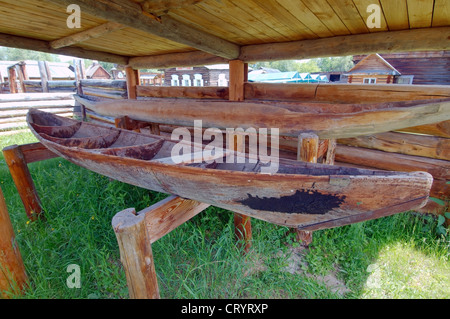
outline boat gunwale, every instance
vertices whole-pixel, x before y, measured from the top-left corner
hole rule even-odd
[[[174,168],[184,170],[193,174],[200,170],[204,173],[215,175],[219,172],[223,172],[223,174],[241,175],[251,177],[257,175],[259,179],[268,177],[270,180],[283,177],[292,179],[293,178],[301,180],[307,176],[309,178],[330,180],[330,175],[334,178],[351,179],[364,177],[365,178],[376,178],[380,179],[387,178],[395,178],[409,179],[414,178],[428,182],[432,177],[430,173],[419,171],[410,172],[388,171],[353,168],[348,168],[362,173],[360,174],[334,174],[334,171],[344,167],[332,165],[301,162],[279,158],[279,164],[289,165],[291,163],[304,166],[300,169],[307,169],[314,168],[318,165],[321,170],[330,170],[330,172],[322,175],[277,173],[264,173],[252,171],[244,171],[228,170],[213,168],[202,168],[190,166],[182,163],[178,164],[160,162],[156,160],[145,160],[134,158],[100,153],[96,150],[107,150],[111,148],[87,149],[85,148],[65,146],[52,141],[48,140],[43,137],[31,127],[30,127],[37,135],[47,143],[53,144],[56,149],[61,148],[64,150],[79,153],[88,156],[107,158],[112,160],[127,161],[142,167],[154,166],[157,168]],[[163,139],[167,142],[175,144],[178,143],[171,140],[166,137],[155,135],[139,133],[113,127],[105,127],[101,126],[102,128],[109,129],[123,133],[141,136],[142,135]],[[97,124],[81,122],[90,126],[99,127]],[[369,171],[373,174],[364,174]],[[40,111],[39,112],[47,114],[46,112]],[[53,117],[58,117],[56,116],[52,114]]]

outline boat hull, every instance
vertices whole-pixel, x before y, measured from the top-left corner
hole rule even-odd
[[[224,129],[240,127],[244,129],[277,128],[280,135],[297,137],[300,133],[307,131],[316,133],[321,139],[340,138],[348,138],[385,132],[444,121],[450,119],[450,99],[421,101],[381,103],[370,105],[342,105],[338,108],[334,105],[319,103],[270,102],[245,102],[155,98],[148,100],[130,100],[96,101],[75,95],[75,99],[87,107],[102,115],[116,117],[127,116],[136,120],[172,125],[193,126],[195,120],[202,120],[203,127]]]
[[[30,125],[31,130],[47,148],[73,163],[95,172],[123,182],[154,191],[166,193],[198,201],[280,225],[296,228],[313,230],[335,227],[419,208],[426,204],[433,179],[430,174],[423,172],[415,172],[411,173],[362,170],[284,160],[280,161],[281,172],[274,174],[263,174],[252,171],[242,171],[242,165],[233,170],[233,165],[229,165],[224,169],[169,164],[157,161],[103,154],[96,149],[87,149],[74,146],[65,146],[45,138],[46,134],[39,134],[39,126]],[[117,129],[122,134],[138,134],[130,132]],[[289,170],[300,171],[304,174],[291,174]],[[83,123],[81,129],[92,124]]]

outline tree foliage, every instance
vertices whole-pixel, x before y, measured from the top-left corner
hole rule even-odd
[[[322,58],[310,59],[306,61],[290,60],[285,60],[266,62],[260,62],[252,64],[251,66],[254,70],[262,67],[277,69],[282,72],[295,71],[303,73],[328,72],[342,72],[350,70],[353,66],[352,56],[345,56],[343,57],[338,57]]]
[[[14,48],[4,47],[0,47],[0,60],[9,61],[35,60],[39,61],[60,62],[58,55],[42,52]]]

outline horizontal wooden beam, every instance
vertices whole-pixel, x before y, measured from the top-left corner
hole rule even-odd
[[[450,27],[441,27],[437,28],[431,28],[415,29],[399,31],[376,32],[365,34],[359,34],[317,39],[279,43],[259,44],[242,46],[239,59],[247,62],[268,61],[311,58],[353,55],[376,53],[388,53],[414,51],[430,51],[450,50]]]
[[[339,144],[336,149],[335,157],[337,162],[347,163],[385,170],[394,171],[412,172],[415,171],[424,171],[430,173],[435,179],[446,180],[450,180],[450,161],[441,160],[415,156],[394,153],[390,153],[381,151],[341,145]]]
[[[50,46],[54,49],[58,49],[64,47],[70,46],[74,44],[86,41],[93,38],[97,38],[104,35],[114,31],[122,29],[126,27],[118,23],[110,22],[106,23],[81,32],[56,40],[50,42]]]
[[[71,4],[76,4],[80,6],[82,12],[109,21],[114,22],[170,40],[203,51],[219,56],[231,59],[237,58],[240,53],[240,47],[235,44],[208,33],[193,28],[168,16],[157,19],[143,13],[141,6],[137,3],[127,0],[105,0],[101,1],[93,0],[47,0],[61,6],[67,6]]]
[[[220,99],[227,100],[229,95],[229,91],[228,87],[178,87],[156,86],[142,86],[140,85],[136,87],[138,97],[145,97],[168,98],[192,98],[199,99],[197,98],[208,99]]]
[[[245,83],[245,100],[304,101],[330,102],[334,104],[338,103],[361,104],[417,100],[440,99],[450,98],[450,86],[444,85],[414,85],[380,84],[373,85],[361,84],[338,84],[332,83],[310,84],[294,84],[254,83]]]
[[[175,53],[158,55],[150,56],[134,57],[130,58],[129,62],[129,66],[135,69],[143,69],[147,68],[151,69],[160,68],[185,67],[202,66],[206,65],[219,64],[223,64],[228,63],[228,59],[224,58],[211,54],[201,51],[189,51],[191,52]]]
[[[431,124],[412,127],[399,130],[401,132],[413,133],[430,135],[442,137],[450,138],[450,120],[449,120],[441,122],[432,124]]]
[[[18,36],[8,34],[0,33],[0,46],[3,46],[44,52],[54,54],[72,56],[86,59],[90,59],[126,65],[128,62],[128,57],[123,56],[100,51],[94,51],[76,47],[65,47],[57,49],[52,48],[49,42],[41,40]]]
[[[346,145],[379,150],[387,152],[441,159],[449,161],[450,159],[450,139],[432,136],[389,132],[385,133],[346,139],[339,139],[338,143]]]

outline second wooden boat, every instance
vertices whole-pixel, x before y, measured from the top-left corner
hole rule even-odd
[[[406,173],[368,170],[308,163],[280,159],[278,172],[274,174],[261,174],[261,168],[265,165],[260,161],[253,163],[247,158],[245,163],[227,163],[225,156],[231,152],[225,150],[206,157],[201,146],[195,146],[190,154],[184,154],[181,161],[175,160],[171,153],[173,147],[179,143],[159,136],[143,134],[69,119],[36,110],[30,110],[27,119],[30,129],[47,148],[71,162],[90,170],[123,182],[151,190],[175,195],[199,201],[273,223],[301,229],[312,230],[335,227],[394,214],[422,207],[427,202],[433,179],[430,174],[423,172]],[[193,162],[198,157],[204,161]]]
[[[241,102],[214,100],[177,99],[163,98],[152,98],[144,100],[97,100],[91,97],[74,95],[77,101],[101,115],[115,117],[128,116],[132,119],[163,124],[186,126],[194,126],[194,120],[202,120],[203,127],[224,129],[240,127],[244,129],[251,128],[279,128],[280,135],[291,136],[297,136],[304,131],[312,131],[322,139],[339,138],[348,138],[385,132],[444,121],[450,119],[450,99],[440,100],[410,101],[368,104],[348,104],[277,102]]]

